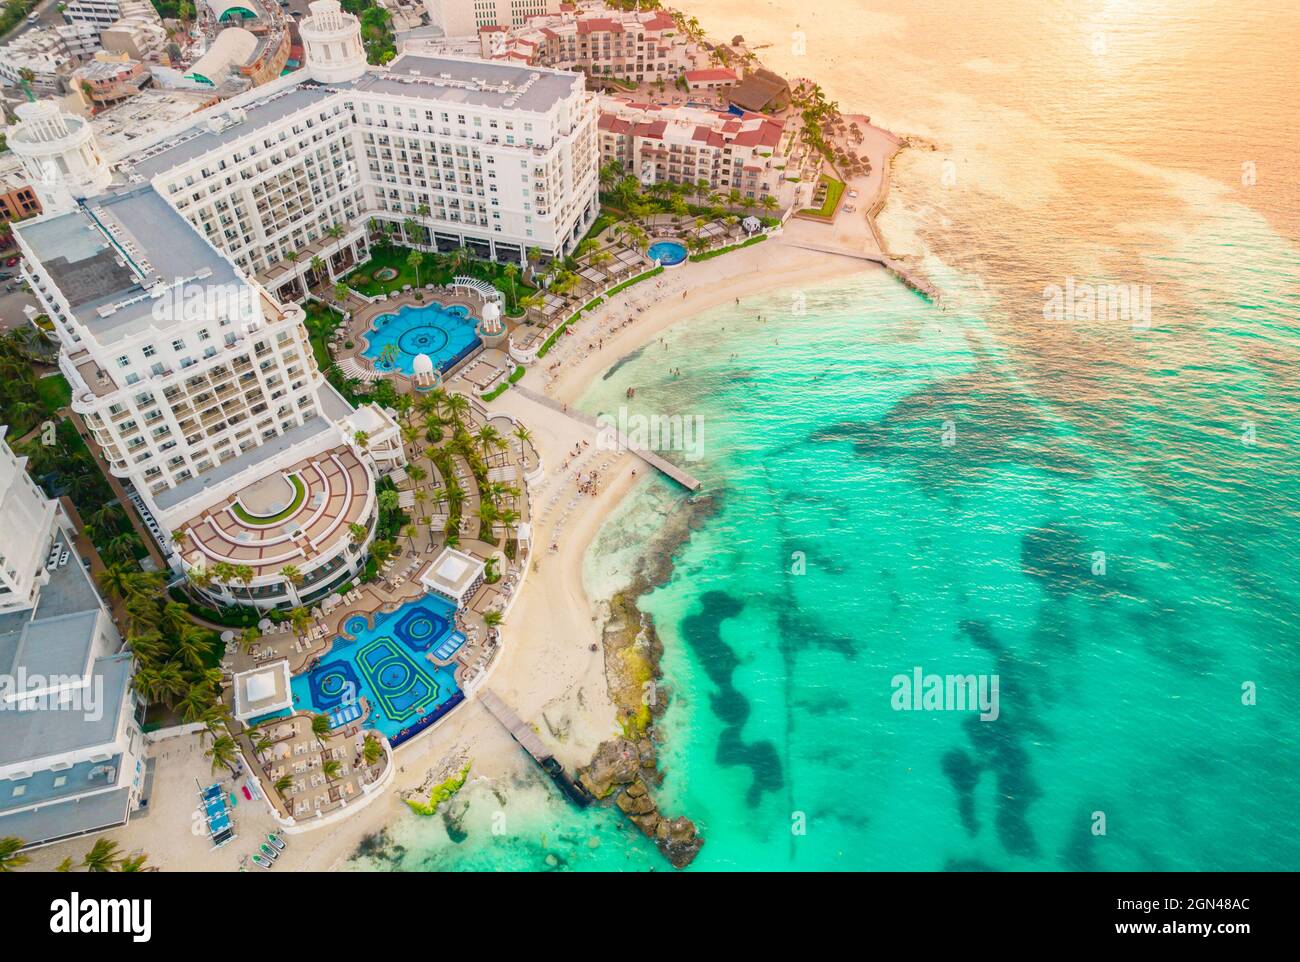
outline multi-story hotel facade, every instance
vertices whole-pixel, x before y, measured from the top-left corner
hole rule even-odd
[[[503,22],[479,28],[481,51],[485,58],[585,72],[594,77],[608,77],[640,83],[661,81],[671,85],[695,64],[700,51],[667,11],[626,11],[603,9],[582,11],[568,10],[552,15],[536,17],[514,27]]]
[[[0,425],[0,525],[5,534],[0,551],[0,837],[16,837],[33,846],[89,834],[123,824],[142,805],[147,787],[142,704],[131,685],[135,665],[76,550],[71,522],[57,503],[46,498],[25,471],[25,458],[17,458],[3,441],[7,429]]]
[[[424,0],[425,7],[430,16],[430,23],[442,30],[445,37],[470,37],[475,35],[481,27],[494,25],[509,26],[522,24],[531,17],[558,13],[564,4],[564,0]]]
[[[314,360],[296,298],[316,256],[334,273],[367,256],[371,219],[421,222],[431,248],[467,247],[478,256],[523,261],[531,247],[555,255],[571,252],[597,214],[596,106],[577,75],[466,59],[401,57],[384,69],[365,65],[357,19],[341,12],[337,0],[318,0],[303,28],[308,67],[159,133],[124,157],[104,158],[88,128],[48,103],[24,105],[9,144],[39,178],[46,215],[17,227],[26,275],[61,341],[60,368],[73,387],[73,402],[114,476],[130,484],[201,589],[221,601],[277,608],[312,603],[362,572],[376,522],[375,474],[400,464],[378,461],[348,430],[356,413],[325,381]],[[398,428],[381,410],[368,413],[370,443],[382,448]]]
[[[710,190],[727,195],[735,189],[741,198],[759,203],[769,195],[783,207],[793,202],[796,185],[786,180],[787,157],[782,153],[785,125],[763,113],[735,113],[681,105],[666,107],[619,97],[601,96],[599,126],[602,163],[618,161],[626,172],[637,177],[646,187],[665,182],[693,187],[706,181]]]

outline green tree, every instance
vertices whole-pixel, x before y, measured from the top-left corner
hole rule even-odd
[[[100,838],[94,844],[89,852],[84,856],[81,865],[90,872],[111,872],[117,867],[120,861],[119,847],[117,843],[107,838]]]
[[[25,844],[22,839],[11,836],[0,837],[0,873],[10,872],[27,864],[31,859],[21,851]]]

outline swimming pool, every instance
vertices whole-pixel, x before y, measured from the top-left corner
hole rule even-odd
[[[451,305],[447,307],[433,303],[422,306],[403,306],[394,314],[383,314],[376,318],[365,335],[367,345],[362,353],[379,371],[396,371],[408,375],[412,373],[412,360],[419,354],[428,354],[436,370],[445,371],[468,355],[481,342],[475,330],[477,323],[464,305]]]
[[[393,612],[378,616],[374,628],[365,627],[365,618],[350,618],[344,628],[355,637],[354,641],[339,637],[317,667],[290,680],[295,709],[324,713],[340,726],[357,718],[360,697],[372,708],[366,724],[381,731],[395,746],[433,724],[465,698],[454,678],[454,666],[435,665],[426,657],[432,649],[455,651],[465,638],[454,626],[454,605],[431,595],[410,602]]]
[[[673,241],[659,241],[649,247],[647,253],[652,260],[656,260],[666,267],[675,266],[685,261],[687,257],[687,250],[685,246]]]

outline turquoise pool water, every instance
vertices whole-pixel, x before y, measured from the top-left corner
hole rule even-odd
[[[418,307],[404,306],[394,314],[385,314],[376,318],[366,335],[367,345],[362,354],[380,370],[412,374],[412,361],[419,353],[430,356],[436,370],[446,371],[468,355],[480,342],[475,329],[477,322],[463,305],[442,306],[437,303]]]
[[[657,260],[664,266],[675,266],[684,262],[687,257],[687,250],[682,244],[670,241],[662,241],[651,245],[648,249],[648,256],[653,260]]]
[[[359,717],[358,704],[362,697],[373,710],[366,724],[381,731],[394,746],[422,731],[464,700],[454,677],[454,666],[438,666],[427,659],[428,653],[454,652],[465,639],[454,627],[454,605],[437,597],[429,596],[410,602],[390,614],[380,615],[372,629],[361,616],[349,619],[344,629],[356,636],[351,640],[340,636],[315,668],[290,680],[296,709],[324,713],[344,724]]]

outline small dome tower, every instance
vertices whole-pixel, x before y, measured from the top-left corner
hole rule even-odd
[[[317,0],[309,4],[310,15],[300,23],[300,34],[303,42],[307,68],[312,79],[321,83],[341,83],[355,79],[363,74],[367,68],[366,53],[361,37],[361,25],[357,17],[342,10],[339,0]]]
[[[8,134],[7,144],[21,160],[38,194],[44,211],[49,213],[71,209],[77,200],[103,192],[111,182],[112,172],[99,146],[90,123],[85,119],[62,112],[55,101],[39,101],[20,104],[15,111],[19,121]]]

